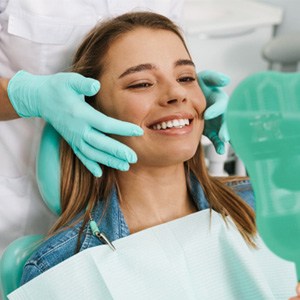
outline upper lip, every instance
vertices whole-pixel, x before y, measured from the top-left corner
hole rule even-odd
[[[147,124],[147,127],[151,127],[152,126],[160,123],[165,122],[172,120],[179,119],[189,119],[190,121],[194,119],[194,118],[193,114],[184,112],[179,112],[181,113],[177,113],[165,116],[150,122],[151,123]]]

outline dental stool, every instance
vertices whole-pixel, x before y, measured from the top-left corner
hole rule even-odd
[[[37,157],[37,169],[36,171],[38,184],[42,197],[49,209],[57,215],[61,214],[59,197],[60,175],[59,150],[60,137],[58,134],[50,125],[46,124],[42,136],[40,146]],[[5,250],[0,261],[0,287],[2,298],[2,300],[8,300],[7,295],[19,287],[25,263],[37,247],[44,237],[43,235],[29,235],[20,238],[12,242]],[[49,157],[51,157],[51,163],[49,163]]]

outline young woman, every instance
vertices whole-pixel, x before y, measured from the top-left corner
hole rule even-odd
[[[114,137],[137,152],[138,161],[127,170],[124,166],[124,173],[104,166],[102,178],[95,178],[89,173],[73,153],[69,145],[63,142],[61,146],[61,195],[62,215],[52,230],[49,237],[32,256],[25,266],[22,280],[23,284],[80,251],[99,245],[107,241],[112,241],[147,228],[179,218],[207,208],[213,209],[224,217],[229,215],[248,245],[255,248],[254,238],[256,234],[253,194],[248,180],[235,182],[230,179],[222,180],[208,176],[200,141],[204,125],[203,114],[206,106],[205,99],[197,81],[195,67],[179,29],[168,19],[158,14],[141,12],[125,14],[101,24],[90,32],[79,48],[75,57],[73,70],[87,77],[99,79],[101,83],[101,90],[97,95],[86,99],[94,108],[112,117],[139,125],[145,131],[142,137]],[[105,239],[93,234],[91,220],[96,222]]]

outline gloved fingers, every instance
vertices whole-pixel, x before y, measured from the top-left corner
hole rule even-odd
[[[134,163],[137,161],[137,157],[135,152],[127,146],[116,140],[103,134],[96,130],[92,129],[85,134],[84,138],[86,142],[94,148],[107,153],[123,161],[126,161],[130,163]]]
[[[206,86],[213,87],[223,87],[228,85],[230,81],[230,78],[226,75],[222,73],[213,71],[211,70],[206,70],[198,73],[198,81],[200,85],[200,79],[202,79]]]
[[[93,112],[91,109],[89,113],[89,118],[87,119],[91,127],[102,132],[109,134],[114,134],[124,136],[139,136],[143,135],[143,131],[142,128],[135,124],[119,120],[109,117],[97,111],[97,110],[93,109]]]
[[[225,122],[223,122],[221,126],[219,131],[219,135],[220,139],[224,142],[229,142],[230,138],[229,132],[228,131],[227,126]]]
[[[213,144],[217,153],[220,155],[221,155],[225,154],[225,146],[224,142],[223,142],[220,140],[216,140]]]
[[[225,146],[223,141],[221,140],[216,131],[211,131],[207,136],[214,146],[215,149],[217,153],[221,155],[225,153]]]
[[[119,159],[118,158],[113,156],[108,153],[101,151],[98,150],[87,144],[84,144],[84,145],[80,151],[86,158],[90,160],[107,166],[116,169],[123,171],[125,171],[129,170],[129,163],[126,161]]]
[[[225,111],[227,107],[228,101],[228,96],[222,91],[218,89],[214,89],[216,90],[212,91],[209,97],[207,97],[207,104],[208,106],[206,110],[205,109],[204,118],[205,120],[209,120],[217,117],[223,114]]]
[[[102,171],[102,170],[98,163],[89,159],[83,154],[82,154],[78,148],[76,148],[75,147],[74,152],[79,159],[88,170],[96,177],[101,177],[103,172]]]
[[[69,75],[68,80],[68,82],[69,86],[79,94],[82,94],[88,96],[92,96],[96,94],[100,89],[100,83],[99,81],[92,78],[88,78],[81,75],[82,74],[74,73],[65,73]]]

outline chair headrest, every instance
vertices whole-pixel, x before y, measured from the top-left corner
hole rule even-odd
[[[60,157],[59,153],[61,136],[57,132],[51,125],[46,123],[46,124],[43,130],[40,145],[38,152],[36,164],[36,173],[38,186],[41,194],[44,201],[51,211],[57,215],[61,215],[60,194]]]

